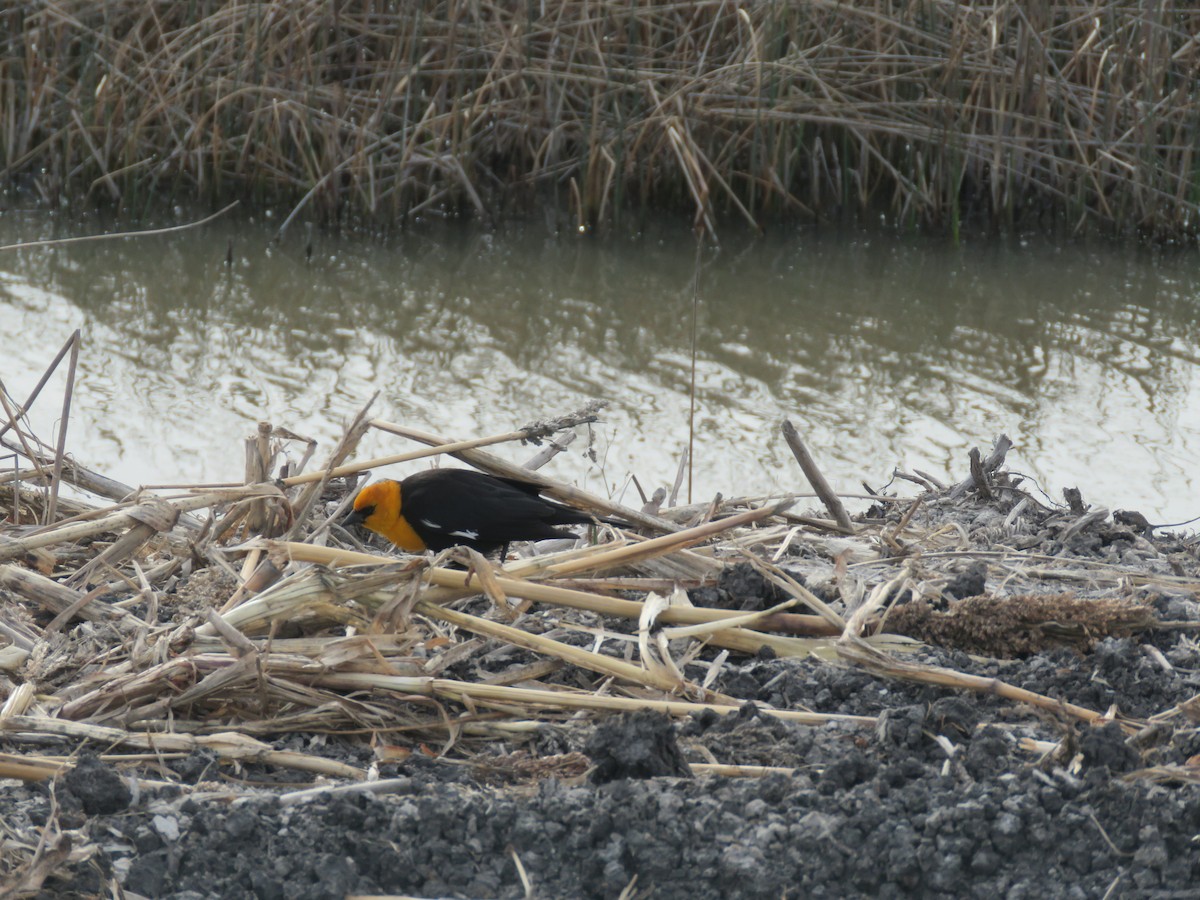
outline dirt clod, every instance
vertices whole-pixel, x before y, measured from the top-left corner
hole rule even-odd
[[[586,746],[586,751],[596,765],[591,779],[596,783],[601,784],[618,779],[641,779],[662,776],[691,777],[691,772],[675,738],[675,726],[667,715],[648,710],[641,710],[610,719],[600,724]]]
[[[118,812],[128,806],[132,797],[129,787],[118,773],[93,753],[82,753],[76,766],[64,777],[64,784],[73,796],[78,799],[86,815],[106,815]]]

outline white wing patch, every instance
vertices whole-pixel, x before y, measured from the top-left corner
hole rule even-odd
[[[451,536],[469,540],[476,540],[479,536],[479,532],[475,530],[468,530],[468,529],[445,532],[444,527],[428,519],[422,519],[421,524],[426,527],[434,530],[444,532]]]

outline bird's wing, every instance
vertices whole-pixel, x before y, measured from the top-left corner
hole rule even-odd
[[[589,520],[586,515],[551,504],[537,496],[536,490],[494,479],[465,479],[418,483],[407,489],[403,501],[403,513],[414,528],[461,540],[497,544],[506,542],[559,536],[553,525]]]

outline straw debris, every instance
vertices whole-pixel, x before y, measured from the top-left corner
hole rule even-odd
[[[936,610],[924,599],[905,604],[889,616],[887,624],[890,631],[941,646],[996,658],[1015,658],[1058,646],[1068,646],[1080,651],[1092,650],[1097,640],[1112,636],[1126,636],[1155,626],[1157,617],[1145,603],[1131,600],[1102,598],[1084,599],[1066,593],[1045,595],[982,596],[953,601],[948,610]]]
[[[621,722],[671,744],[669,773],[719,777],[764,777],[840,771],[835,763],[810,761],[796,730],[827,728],[839,744],[932,740],[954,760],[954,741],[1005,734],[1028,759],[1106,758],[1138,763],[1134,777],[1163,782],[1195,780],[1192,767],[1162,755],[1159,733],[1193,728],[1191,694],[1130,710],[1100,702],[1085,662],[1071,691],[1008,675],[1005,660],[1047,652],[1104,656],[1120,638],[1191,626],[1160,621],[1164,600],[1196,589],[1200,576],[1191,543],[1137,531],[1084,504],[1043,505],[1005,467],[1008,439],[973,457],[972,476],[949,488],[931,484],[917,500],[875,492],[872,508],[851,518],[826,483],[819,499],[840,522],[794,513],[797,497],[720,500],[699,509],[633,509],[519,467],[479,448],[528,439],[528,430],[463,441],[372,419],[366,407],[318,468],[302,472],[314,452],[303,439],[265,424],[252,440],[247,484],[103,496],[74,476],[80,466],[35,466],[44,443],[16,416],[0,440],[30,464],[0,486],[6,519],[0,529],[0,777],[37,781],[64,778],[80,749],[92,749],[140,783],[201,791],[180,774],[206,759],[204,790],[246,795],[245,781],[263,777],[363,783],[417,764],[455,766],[486,784],[529,785],[547,777],[577,783],[598,762],[587,754],[589,736],[603,722],[607,752],[632,772],[658,773]],[[406,437],[494,472],[524,475],[558,498],[630,523],[558,552],[493,560],[474,554],[411,558],[337,525],[358,485],[354,446],[369,427]],[[56,845],[0,836],[0,867],[35,888]],[[874,708],[837,705],[843,679],[888,686]],[[1148,644],[1140,658],[1169,673],[1180,658]],[[55,509],[40,500],[55,477],[63,489]],[[823,482],[809,453],[805,477]]]

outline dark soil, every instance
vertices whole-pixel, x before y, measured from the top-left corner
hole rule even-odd
[[[590,777],[499,785],[467,767],[418,758],[398,769],[383,796],[356,790],[291,805],[275,789],[232,800],[229,782],[209,799],[173,787],[129,793],[128,780],[91,756],[52,789],[57,817],[100,847],[92,857],[47,882],[41,896],[99,896],[115,874],[128,892],[159,898],[338,898],[355,893],[478,898],[524,896],[517,858],[539,897],[616,897],[635,879],[641,897],[1100,897],[1192,897],[1200,884],[1200,861],[1192,841],[1200,831],[1200,787],[1122,778],[1149,765],[1184,766],[1200,749],[1197,731],[1171,731],[1130,742],[1116,723],[1096,728],[1060,723],[1074,751],[1071,759],[1042,759],[1018,746],[1031,713],[996,699],[892,682],[828,664],[756,659],[730,671],[722,688],[775,706],[883,715],[874,731],[841,724],[804,728],[764,716],[749,702],[738,716],[701,715],[674,725],[655,713],[610,717],[594,728],[560,729],[542,739],[548,753],[582,745],[596,764]],[[1057,650],[1015,662],[973,664],[1032,689],[1144,715],[1194,695],[1200,656],[1190,641],[1180,638],[1171,652],[1176,673],[1167,675],[1133,640],[1105,641],[1087,658]],[[47,786],[4,787],[0,799],[10,829],[46,822],[53,803]],[[681,777],[683,759],[794,767],[794,773],[754,778]],[[192,757],[175,767],[181,776],[211,777],[212,760]]]
[[[467,897],[523,896],[514,854],[544,897],[615,897],[637,876],[639,885],[660,897],[802,896],[1099,897],[1115,884],[1118,896],[1184,896],[1200,875],[1191,840],[1200,828],[1200,799],[1195,792],[1122,784],[1104,765],[1113,758],[1127,763],[1120,736],[1097,731],[1093,764],[1080,777],[1018,765],[1012,774],[1000,774],[1008,744],[1002,734],[984,729],[964,747],[964,761],[948,768],[919,750],[841,741],[842,755],[810,773],[754,779],[621,779],[601,786],[548,783],[525,795],[413,775],[388,798],[354,794],[287,809],[266,799],[232,806],[146,797],[138,810],[93,823],[109,833],[110,861],[131,857],[125,888],[150,897],[332,898],[355,892]]]

